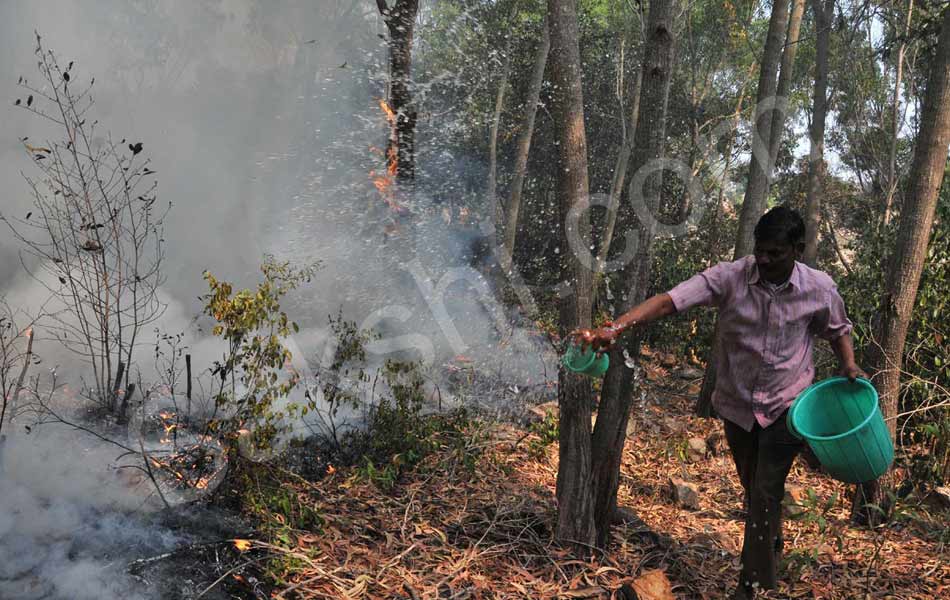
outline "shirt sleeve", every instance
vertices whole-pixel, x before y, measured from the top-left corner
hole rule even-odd
[[[683,312],[695,306],[705,306],[718,305],[724,294],[728,271],[729,263],[719,263],[681,283],[668,292],[677,312]]]
[[[826,300],[823,307],[816,313],[816,335],[824,340],[832,341],[852,332],[853,326],[846,313],[845,306],[836,286],[832,286],[826,293]]]

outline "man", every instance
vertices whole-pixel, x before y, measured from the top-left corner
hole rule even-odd
[[[753,598],[756,590],[776,588],[776,568],[782,552],[781,506],[785,480],[802,443],[787,431],[786,413],[796,395],[812,383],[814,375],[812,353],[814,336],[829,341],[838,359],[841,374],[853,381],[858,377],[867,377],[855,363],[851,334],[852,327],[835,284],[827,274],[795,261],[804,248],[805,226],[799,213],[780,205],[762,216],[754,231],[755,240],[754,255],[733,262],[719,263],[665,293],[652,297],[604,327],[576,332],[581,342],[602,351],[610,348],[624,330],[700,305],[717,307],[719,314],[719,348],[713,405],[723,422],[725,434],[744,490],[747,510],[744,535],[740,580],[733,598]]]

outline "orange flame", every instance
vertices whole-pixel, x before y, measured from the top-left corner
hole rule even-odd
[[[395,179],[398,169],[398,153],[394,143],[390,143],[386,151],[386,158],[387,164],[385,173],[378,173],[374,170],[370,171],[369,176],[382,198],[392,210],[399,212],[405,209],[395,200],[394,187]],[[379,104],[390,126],[395,128],[396,120],[396,114],[384,99],[380,99]],[[374,147],[370,147],[371,151],[380,152]]]
[[[234,545],[237,550],[244,552],[251,548],[251,541],[244,539],[234,539]]]

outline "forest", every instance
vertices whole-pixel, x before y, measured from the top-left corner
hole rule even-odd
[[[0,600],[307,599],[915,599],[950,598],[950,325],[944,319],[950,296],[950,2],[937,0],[127,0],[40,2],[0,1],[0,515]]]

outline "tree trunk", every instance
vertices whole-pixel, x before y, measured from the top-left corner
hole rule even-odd
[[[800,37],[800,28],[804,10],[805,0],[793,0],[790,16],[788,22],[785,45],[783,51],[780,71],[776,91],[776,105],[772,115],[769,139],[769,159],[768,170],[770,183],[784,131],[784,126],[787,115],[789,101],[788,97],[794,73],[794,64]]]
[[[550,49],[550,37],[547,17],[545,16],[541,26],[541,38],[535,57],[533,70],[526,99],[523,125],[518,138],[514,167],[514,171],[509,200],[507,205],[504,224],[503,261],[503,267],[506,271],[510,270],[510,263],[513,259],[520,208],[530,149],[544,75]]]
[[[921,112],[920,125],[910,177],[909,193],[900,212],[898,235],[894,252],[888,265],[885,291],[879,311],[880,320],[875,329],[875,341],[869,350],[868,365],[880,397],[880,404],[893,440],[895,435],[903,350],[928,247],[938,196],[947,166],[948,146],[950,142],[950,9],[944,9],[938,45],[933,60]],[[859,521],[874,521],[874,512],[864,508],[868,503],[880,505],[883,499],[881,482],[872,482],[858,487],[853,506],[852,516]]]
[[[761,63],[751,141],[752,150],[747,185],[739,219],[739,226],[734,254],[735,260],[752,253],[754,228],[764,209],[771,173],[771,145],[772,108],[777,104],[776,98],[777,84],[776,77],[788,23],[788,0],[774,0],[772,7],[769,26]],[[697,414],[712,414],[712,395],[715,389],[717,376],[715,364],[719,333],[717,321],[714,342],[708,356],[705,374],[697,404]]]
[[[884,227],[890,224],[894,197],[897,187],[896,158],[900,127],[900,109],[901,89],[903,77],[903,66],[906,49],[906,39],[909,35],[914,5],[914,0],[908,0],[908,6],[903,34],[898,50],[896,63],[895,82],[892,105],[891,141],[887,180],[888,187],[884,203],[883,220]]]
[[[738,259],[752,253],[754,227],[762,213],[765,203],[771,171],[770,158],[772,109],[776,103],[776,76],[783,48],[788,18],[789,0],[776,0],[773,4],[768,31],[761,64],[757,93],[757,102],[751,142],[752,146],[751,160],[746,191],[739,219],[739,227],[734,257]]]
[[[387,152],[391,172],[394,172],[398,181],[408,182],[413,180],[415,173],[414,138],[417,114],[413,106],[410,89],[412,45],[415,20],[419,6],[419,0],[395,0],[393,6],[389,7],[386,0],[376,0],[378,9],[386,24],[389,32],[389,40],[390,76],[388,106],[392,113],[390,120],[391,132]]]
[[[810,142],[809,167],[805,216],[806,230],[805,250],[803,256],[803,261],[810,266],[816,267],[821,208],[821,181],[824,170],[824,139],[828,100],[827,90],[830,31],[834,14],[835,0],[811,0],[814,14],[817,34],[815,76]]]
[[[498,133],[507,90],[511,64],[511,37],[509,37],[505,51],[504,65],[497,93],[489,137],[489,167],[486,185],[487,189],[488,205],[492,208],[496,227],[496,245],[502,241],[503,232],[499,230],[505,218],[505,211],[499,200],[497,192],[497,157]],[[510,268],[510,264],[501,264],[503,271],[507,272]]]
[[[547,0],[551,42],[551,78],[556,90],[553,107],[558,153],[558,185],[561,239],[561,277],[571,283],[559,302],[559,321],[562,338],[575,327],[589,327],[591,323],[591,273],[570,250],[567,236],[576,235],[585,240],[589,234],[589,219],[580,219],[577,231],[570,231],[568,213],[588,206],[589,198],[586,137],[585,132],[576,0]],[[559,462],[556,492],[558,508],[557,539],[589,547],[595,543],[593,497],[591,485],[591,390],[589,380],[582,376],[571,373],[559,367]]]
[[[616,226],[617,216],[628,167],[635,140],[634,135],[630,135],[624,139],[617,159],[610,191],[603,234],[599,253],[596,262],[596,267],[599,272],[603,271],[608,259],[610,247]],[[631,102],[628,128],[624,129],[635,133],[637,127],[640,102],[640,93],[642,81],[642,71],[638,70],[637,74],[632,83],[630,96]]]
[[[653,171],[645,180],[642,192],[631,189],[629,196],[633,202],[642,201],[654,219],[638,224],[638,244],[636,258],[627,265],[623,274],[629,290],[619,312],[624,312],[645,299],[649,286],[655,228],[655,216],[660,214],[660,202],[664,172],[653,167],[651,162],[664,157],[666,137],[666,120],[670,86],[674,63],[675,43],[673,25],[674,0],[650,0],[639,106],[642,110],[634,136],[633,172],[646,168]],[[602,547],[606,544],[612,515],[615,509],[620,466],[632,396],[633,371],[626,366],[622,351],[616,350],[610,354],[610,367],[604,380],[592,442],[592,457],[595,525],[598,545]],[[638,355],[639,339],[634,339],[628,347],[632,356]]]

